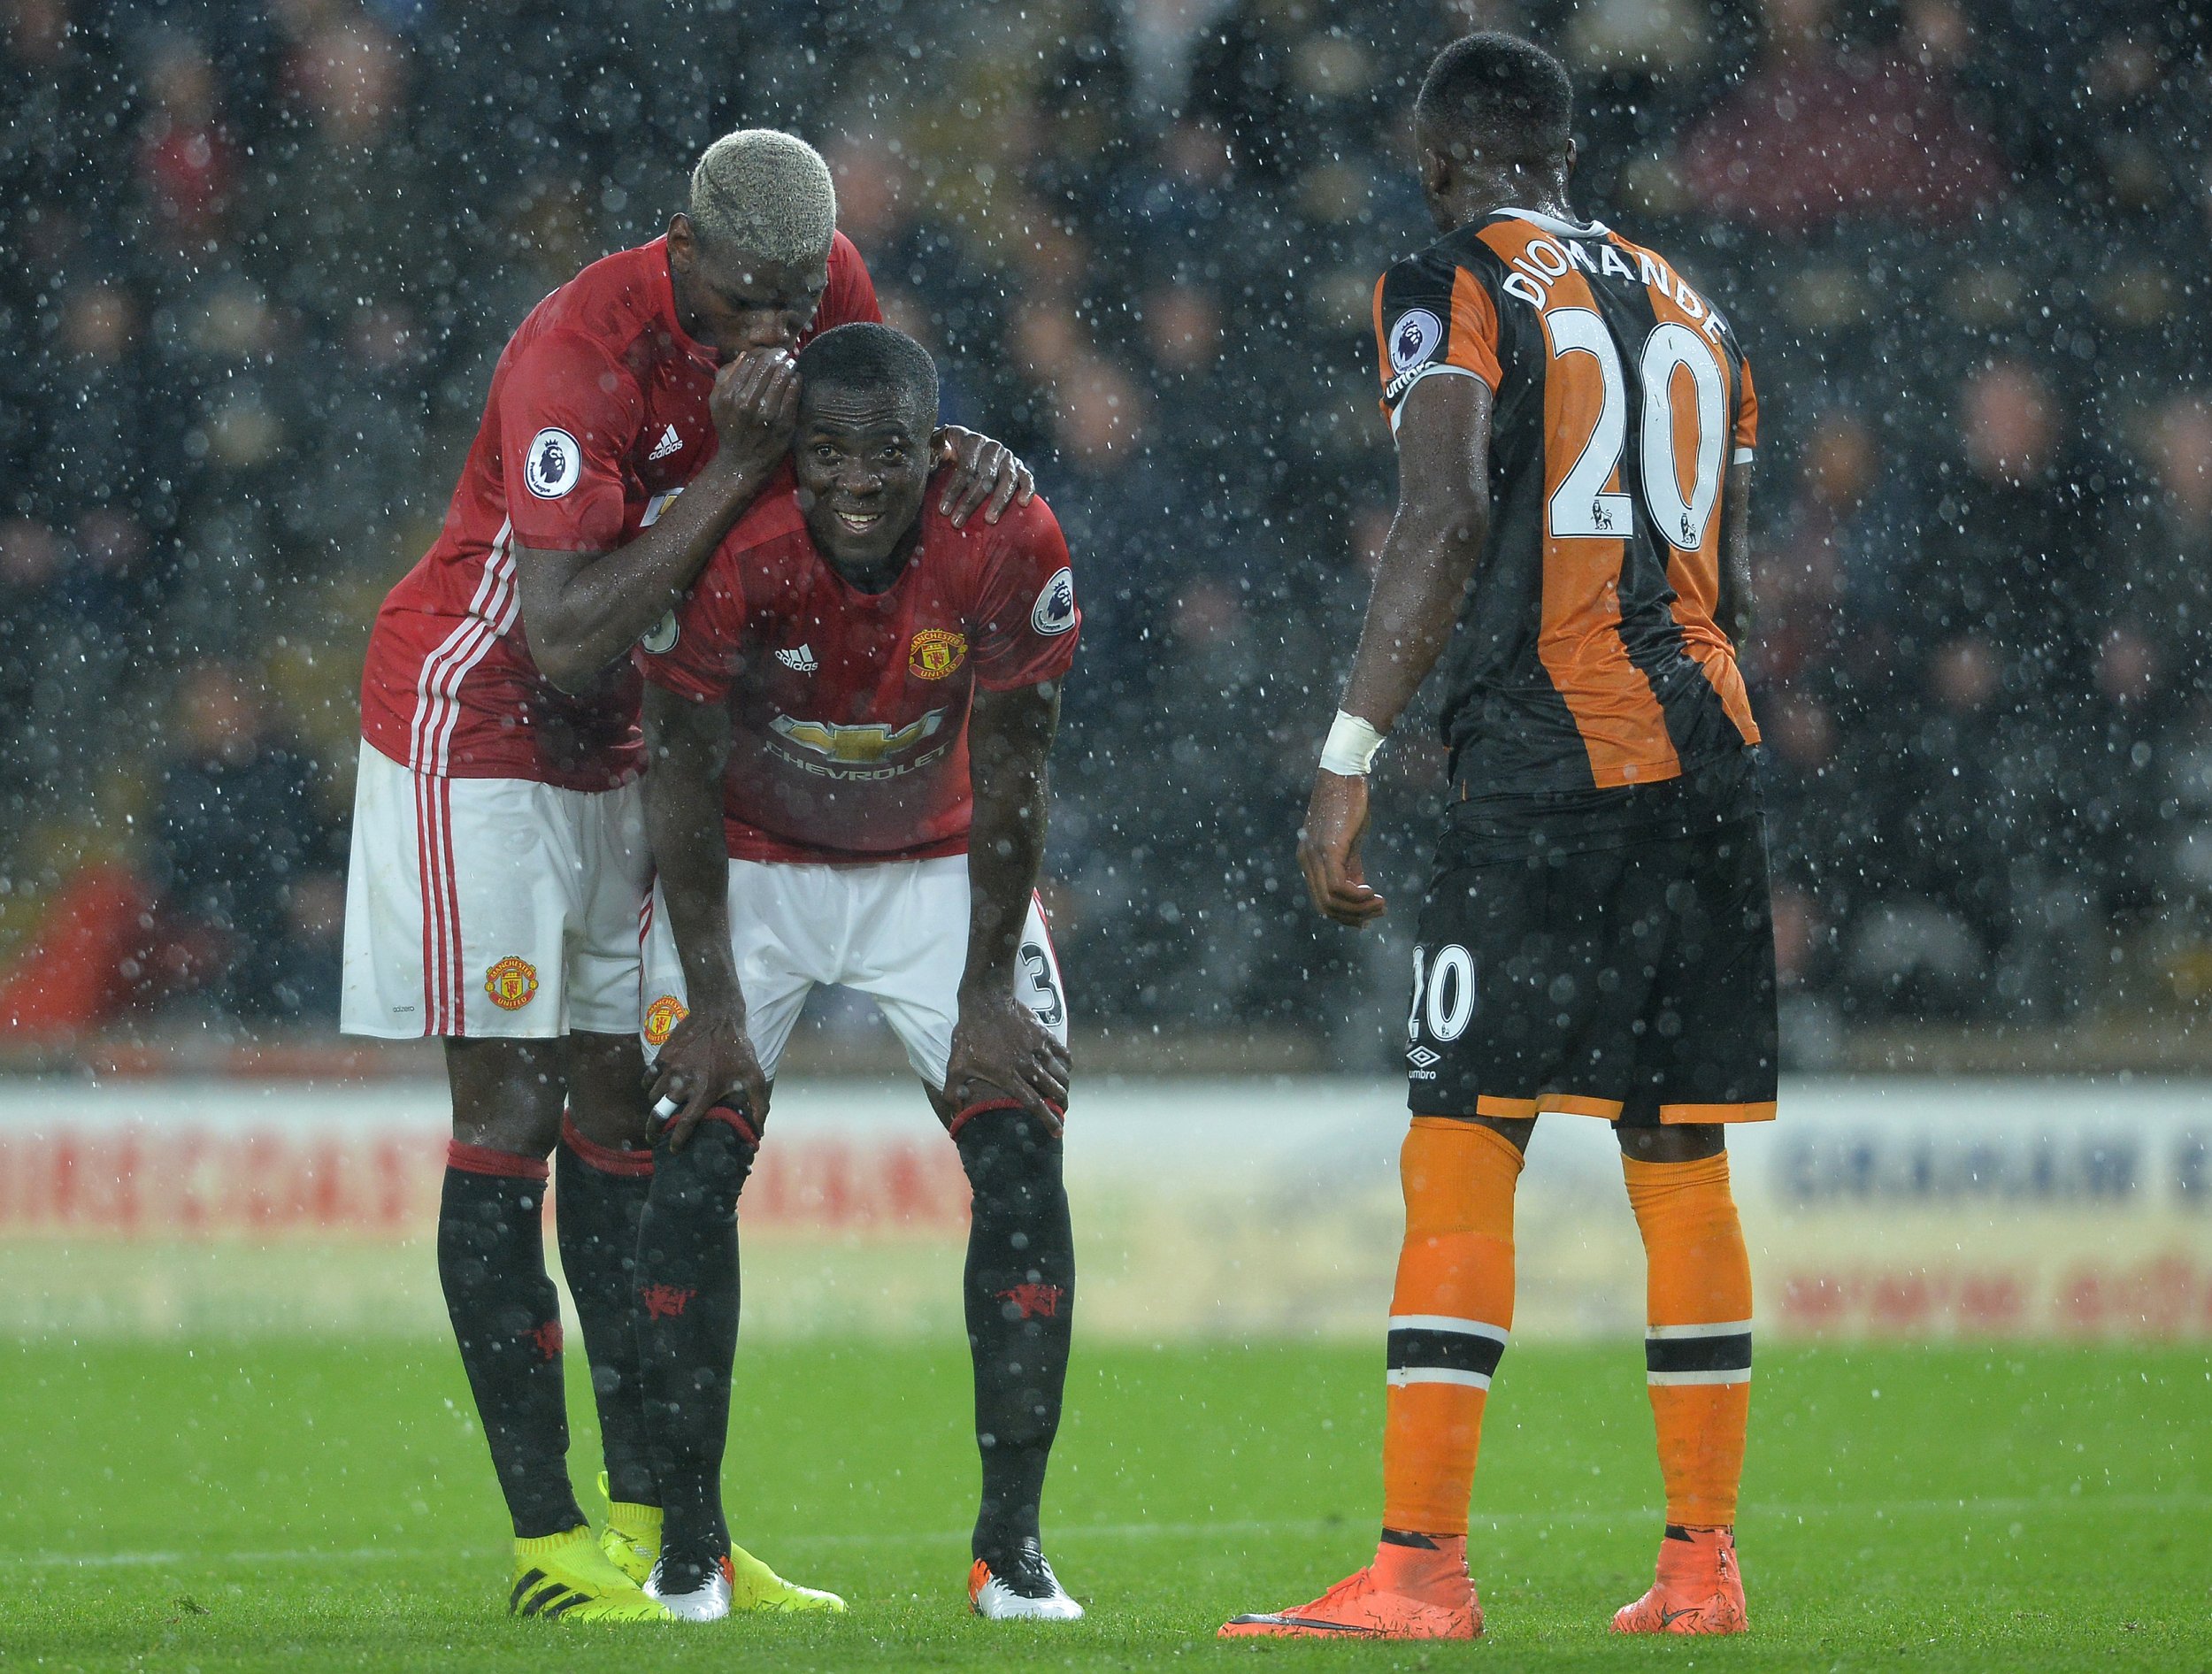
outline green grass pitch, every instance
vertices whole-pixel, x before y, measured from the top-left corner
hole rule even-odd
[[[1233,1610],[1298,1603],[1364,1560],[1375,1532],[1379,1350],[1277,1344],[1244,1349],[1081,1348],[1047,1512],[1049,1551],[1091,1616],[1070,1628],[972,1620],[962,1593],[974,1467],[964,1424],[965,1364],[957,1349],[792,1344],[746,1348],[727,1479],[739,1539],[794,1577],[845,1593],[854,1609],[839,1622],[593,1630],[504,1619],[504,1529],[456,1359],[438,1346],[269,1340],[0,1347],[0,1670],[640,1669],[2212,1669],[2212,1359],[2203,1350],[2026,1347],[1762,1351],[1740,1538],[1755,1628],[1745,1641],[1610,1642],[1607,1616],[1646,1585],[1656,1533],[1657,1486],[1638,1347],[1512,1349],[1490,1407],[1471,1550],[1490,1629],[1477,1646],[1216,1644],[1211,1630]],[[595,1442],[580,1380],[573,1387],[579,1485],[588,1485]]]

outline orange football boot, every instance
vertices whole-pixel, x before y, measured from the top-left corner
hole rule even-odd
[[[1726,1634],[1747,1632],[1748,1620],[1732,1528],[1693,1529],[1662,1539],[1655,1585],[1639,1600],[1616,1612],[1611,1631],[1621,1633]]]
[[[1241,1615],[1219,1629],[1219,1638],[1261,1637],[1356,1638],[1393,1639],[1473,1639],[1483,1633],[1482,1611],[1465,1562],[1465,1537],[1434,1537],[1435,1546],[1424,1549],[1388,1543],[1379,1545],[1375,1561],[1302,1608],[1278,1613]]]

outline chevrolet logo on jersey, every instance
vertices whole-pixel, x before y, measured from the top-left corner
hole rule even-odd
[[[779,713],[771,723],[773,731],[788,741],[839,764],[873,764],[904,752],[939,732],[946,711],[937,709],[895,730],[882,722],[848,726],[798,719]]]

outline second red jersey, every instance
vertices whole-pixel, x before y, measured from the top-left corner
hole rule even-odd
[[[642,762],[637,725],[638,675],[626,659],[611,667],[588,692],[565,695],[541,677],[526,641],[516,580],[516,549],[602,552],[634,538],[712,457],[719,442],[707,404],[718,365],[714,352],[683,332],[674,301],[664,238],[599,260],[541,302],[515,332],[495,367],[486,408],[437,541],[383,602],[363,669],[363,736],[390,758],[434,776],[518,778],[582,791],[606,790],[635,776]],[[826,292],[807,336],[853,321],[880,319],[872,280],[856,249],[840,233],[833,237]]]
[[[759,862],[875,863],[964,854],[972,812],[966,733],[973,689],[1010,690],[1060,677],[1071,664],[1080,624],[1069,557],[1058,524],[1041,498],[1010,509],[995,527],[979,516],[959,529],[935,511],[938,486],[930,488],[917,546],[895,584],[879,595],[854,588],[815,549],[787,476],[765,492],[726,538],[674,620],[674,638],[639,655],[646,680],[697,702],[727,702],[733,740],[723,784],[727,853]]]

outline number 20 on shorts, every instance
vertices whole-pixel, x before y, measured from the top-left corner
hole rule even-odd
[[[1454,942],[1436,949],[1432,961],[1426,956],[1428,950],[1417,946],[1411,1004],[1408,1019],[1408,1040],[1419,1040],[1425,1021],[1430,1040],[1445,1044],[1459,1039],[1473,1016],[1477,1002],[1475,964],[1468,948]]]

